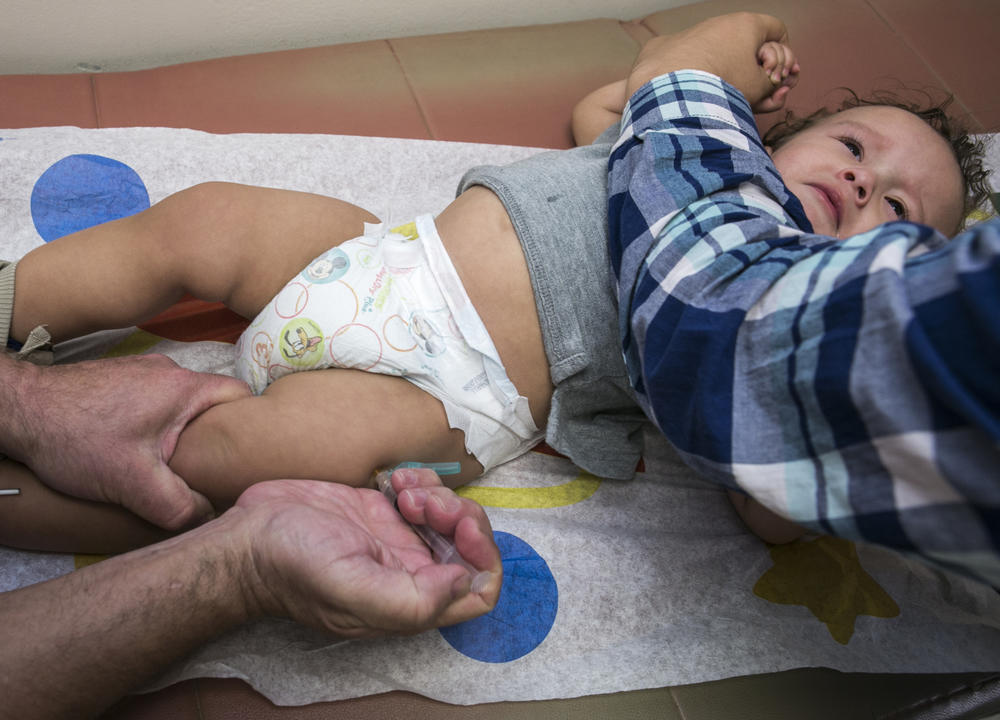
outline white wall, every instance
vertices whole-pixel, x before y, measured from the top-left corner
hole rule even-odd
[[[130,70],[205,58],[389,37],[599,18],[632,19],[694,0],[2,0],[0,18],[0,74],[73,72],[93,65],[106,71]]]

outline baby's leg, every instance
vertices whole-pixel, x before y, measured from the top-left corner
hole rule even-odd
[[[0,460],[0,489],[19,489],[19,494],[0,496],[0,545],[33,550],[103,554],[123,551],[165,539],[169,534],[116,505],[77,499],[50,489],[38,480],[28,467],[12,460]]]
[[[453,487],[480,475],[482,467],[465,449],[463,432],[449,427],[442,403],[403,378],[354,370],[332,368],[286,375],[273,383],[261,396],[216,406],[192,422],[181,436],[170,466],[193,487],[209,498],[219,511],[228,506],[253,482],[280,477],[321,479],[358,486],[369,485],[374,470],[393,467],[403,461],[432,462],[461,462],[462,473],[442,478]]]
[[[148,319],[178,300],[185,292],[203,300],[221,301],[243,316],[253,317],[290,278],[322,251],[363,232],[363,223],[377,221],[373,215],[349,203],[312,194],[211,182],[177,193],[142,213],[75,233],[42,246],[25,256],[18,265],[11,336],[20,342],[37,325],[45,324],[56,342],[100,329],[131,326]]]
[[[452,487],[479,475],[483,468],[465,451],[463,432],[449,428],[441,402],[401,378],[338,368],[289,374],[272,384],[263,395],[215,406],[185,428],[170,464],[195,489],[206,495],[220,512],[228,508],[245,488],[258,481],[280,478],[303,478],[366,485],[375,469],[392,467],[403,461],[462,463],[462,473],[443,478]],[[48,489],[24,466],[9,460],[0,462],[0,487],[20,487],[21,496],[0,497],[0,545],[66,552],[109,553],[124,551],[162,539],[165,534],[119,506],[79,500]]]

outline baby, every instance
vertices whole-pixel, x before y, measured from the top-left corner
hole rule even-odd
[[[788,523],[775,527],[763,507],[816,532],[882,544],[1000,586],[1000,498],[996,470],[1000,463],[1000,370],[996,350],[1000,329],[1000,219],[983,222],[949,240],[937,230],[953,231],[963,215],[956,184],[961,173],[981,196],[983,173],[960,138],[953,155],[923,117],[893,106],[863,105],[799,124],[799,133],[760,140],[745,104],[717,74],[743,87],[739,66],[719,68],[747,39],[738,26],[755,24],[765,39],[781,38],[781,24],[755,15],[716,18],[684,33],[685,54],[645,47],[627,83],[628,105],[609,162],[609,253],[619,305],[624,357],[637,400],[687,464],[718,484],[750,494],[740,513],[766,539],[788,540],[802,531]],[[928,118],[946,136],[948,127]]]
[[[982,146],[953,124],[941,106],[926,108],[885,95],[875,100],[863,100],[852,93],[835,113],[824,108],[803,119],[790,114],[763,136],[763,146],[800,208],[785,206],[793,215],[797,208],[801,214],[789,225],[837,239],[848,238],[897,219],[927,224],[950,235],[958,231],[968,212],[985,200],[988,192],[982,160]],[[619,123],[627,98],[636,90],[634,76],[595,90],[576,106],[573,117],[573,135],[579,143],[591,142],[610,123]],[[788,542],[804,533],[803,528],[776,515],[744,493],[729,491],[738,514],[757,535],[772,543]],[[686,369],[675,366],[669,379],[661,370],[662,385],[689,387],[701,350],[685,348],[682,342],[698,343],[698,328],[670,347],[671,355],[689,357]],[[718,35],[732,35],[738,15],[708,21],[688,32],[708,48],[716,48]],[[664,427],[656,415],[678,416],[677,408],[690,408],[684,417],[706,414],[715,401],[702,399],[696,412],[679,391],[670,402],[660,402],[646,412]],[[757,55],[762,66],[798,70],[790,56],[774,63],[772,53],[786,53],[784,46],[766,43]],[[704,86],[696,89],[710,99],[694,95],[687,98],[680,82],[667,93],[670,103],[696,99],[707,107],[714,101]],[[726,148],[715,150],[724,166],[743,162],[744,149],[734,142],[733,160]],[[737,472],[715,468],[709,473],[728,486],[738,483]],[[682,451],[691,451],[698,443],[666,433]],[[643,333],[654,338],[661,328],[639,319]],[[627,317],[628,287],[618,290],[623,302],[619,317]],[[735,222],[727,228],[749,241],[752,235]],[[662,130],[649,122],[644,144]],[[679,263],[664,266],[663,276],[677,273]],[[656,216],[646,206],[639,212],[651,223]],[[683,167],[691,172],[699,170],[697,157]],[[770,483],[783,491],[784,480],[778,474]],[[697,124],[692,120],[684,131],[695,137]],[[679,155],[675,146],[660,153],[665,157]],[[708,307],[708,300],[693,298],[691,305]],[[635,359],[635,375],[644,373],[641,360]],[[774,72],[770,80],[778,85],[785,78]],[[702,426],[696,434],[709,437],[713,432]],[[709,156],[709,150],[699,143],[697,153]],[[788,480],[789,484],[802,483],[809,473],[805,472],[799,480]],[[665,364],[658,353],[648,361]],[[781,98],[777,93],[768,100],[772,106]],[[667,240],[650,252],[659,255]],[[757,429],[749,428],[742,433],[751,438]],[[726,393],[722,383],[710,392]],[[755,212],[749,204],[742,208],[749,215]],[[648,194],[644,177],[637,181]],[[727,343],[720,340],[719,355]],[[620,145],[629,139],[624,133]]]
[[[181,435],[170,466],[221,510],[251,483],[278,477],[306,477],[358,485],[369,483],[373,470],[406,461],[458,463],[462,471],[445,479],[459,485],[524,452],[542,438],[585,470],[604,477],[629,478],[639,457],[643,419],[621,351],[617,299],[609,281],[606,198],[610,137],[582,148],[543,154],[505,168],[473,168],[461,181],[457,198],[441,213],[386,231],[369,212],[340,200],[302,193],[222,184],[205,184],[175,194],[140,214],[76,233],[38,248],[17,263],[10,336],[19,343],[44,324],[54,343],[100,329],[140,324],[186,294],[218,302],[253,320],[238,344],[237,370],[260,395],[214,407],[193,421]],[[967,184],[950,143],[918,117],[900,108],[878,106],[851,109],[816,122],[775,145],[772,161],[816,231],[843,238],[902,217],[952,234],[963,217]],[[677,58],[674,68],[700,67],[727,79],[758,112],[780,108],[799,68],[781,33],[763,32],[774,20],[742,14],[725,29],[741,38],[705,67],[697,36],[658,39],[645,51],[623,87],[629,96],[648,80],[648,57]],[[5,460],[0,472],[19,473],[21,524],[43,517],[59,529],[46,548],[105,553],[152,539],[138,520],[60,496],[29,480],[23,467]],[[0,517],[3,544],[18,545],[16,526]],[[99,525],[80,518],[100,511]]]

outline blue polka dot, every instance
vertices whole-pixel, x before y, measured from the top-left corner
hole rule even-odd
[[[468,657],[485,662],[498,663],[512,661],[534,650],[545,638],[554,624],[558,605],[558,592],[555,580],[545,561],[524,541],[509,533],[495,532],[494,536],[502,557],[504,577],[498,603],[491,613],[469,621],[440,629],[441,634],[450,645]]]
[[[66,157],[53,164],[40,176],[33,189],[31,199],[31,212],[36,229],[45,242],[105,222],[128,216],[146,209],[150,206],[148,193],[142,180],[132,168],[118,161],[97,155],[78,154]]]

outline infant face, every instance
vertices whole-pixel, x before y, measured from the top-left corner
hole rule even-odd
[[[865,106],[838,112],[795,134],[772,152],[772,158],[787,187],[799,198],[816,233],[839,238],[846,238],[872,229],[884,223],[901,219],[928,225],[950,236],[960,227],[964,203],[963,180],[959,166],[947,142],[919,117],[905,110],[889,106]]]

